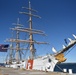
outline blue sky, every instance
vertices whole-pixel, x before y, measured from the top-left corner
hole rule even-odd
[[[76,0],[30,0],[31,2],[33,10],[34,9],[38,11],[39,12],[35,13],[42,17],[41,19],[36,18],[38,19],[33,18],[33,28],[36,29],[43,30],[48,35],[44,37],[39,35],[33,35],[36,37],[35,40],[42,41],[46,41],[50,43],[48,47],[48,45],[39,45],[35,48],[37,48],[37,54],[39,55],[43,55],[47,53],[54,53],[51,50],[52,46],[54,46],[57,50],[57,51],[62,49],[62,45],[65,44],[64,39],[69,37],[73,39],[72,34],[75,34],[76,36]],[[20,23],[24,25],[26,27],[28,27],[28,22],[27,24],[28,18],[26,15],[19,14],[19,11],[27,11],[23,9],[22,10],[22,6],[24,6],[28,7],[28,2],[29,0],[0,0],[0,27],[1,25],[0,30],[0,42],[1,44],[5,44],[5,43],[7,44],[8,42],[5,42],[3,41],[7,39],[5,38],[10,38],[11,36],[11,30],[9,28],[13,27],[12,24],[16,22],[18,17],[20,18]],[[66,56],[67,60],[66,62],[76,62],[76,58],[75,60],[76,54],[76,47]],[[3,58],[5,58],[6,53],[0,53],[0,57]],[[39,47],[39,51],[38,49]],[[3,62],[3,59],[2,60]]]

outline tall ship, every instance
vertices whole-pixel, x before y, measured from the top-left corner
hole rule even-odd
[[[29,70],[38,70],[47,71],[51,71],[53,72],[55,67],[58,62],[59,64],[66,61],[66,59],[64,55],[65,51],[66,52],[72,47],[76,44],[76,37],[73,33],[74,40],[73,40],[69,38],[68,37],[69,41],[69,42],[66,47],[64,44],[63,47],[60,51],[56,51],[56,50],[53,46],[52,51],[55,53],[53,54],[47,54],[43,56],[36,56],[36,50],[39,50],[35,48],[35,44],[46,44],[44,45],[48,44],[46,45],[50,44],[46,42],[40,42],[35,40],[35,38],[38,38],[33,36],[36,34],[44,36],[46,36],[46,35],[43,31],[39,30],[33,28],[32,19],[32,17],[41,18],[40,16],[33,14],[33,12],[37,12],[36,10],[32,9],[30,1],[29,0],[29,5],[28,9],[27,7],[21,7],[24,9],[28,10],[28,12],[18,12],[21,14],[28,15],[29,19],[28,21],[29,25],[29,26],[30,27],[26,28],[22,25],[19,23],[19,18],[17,22],[18,23],[16,23],[14,28],[11,28],[12,32],[12,36],[10,39],[6,39],[6,41],[10,43],[10,45],[8,49],[9,51],[9,58],[7,58],[6,65],[6,67],[21,68],[23,68]],[[21,39],[20,34],[23,33],[22,35],[25,35],[26,32],[29,36],[27,39]],[[29,56],[27,58],[23,59],[23,58],[22,54],[23,55],[26,50],[26,54],[28,50],[29,52]],[[22,47],[21,46],[22,42],[24,44],[26,48]],[[12,37],[15,36],[13,34],[14,31],[16,35],[16,37]],[[57,66],[58,68],[60,67],[58,66]],[[27,44],[27,48],[26,46]]]

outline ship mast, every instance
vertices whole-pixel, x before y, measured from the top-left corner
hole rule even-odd
[[[32,30],[32,16],[39,18],[41,18],[39,16],[35,15],[32,14],[32,10],[33,12],[37,12],[37,11],[31,8],[31,4],[29,0],[29,8],[23,7],[24,8],[28,9],[29,11],[29,13],[23,12],[19,12],[23,14],[29,15],[29,29]],[[36,50],[34,47],[34,43],[32,42],[28,42],[30,43],[30,48],[31,56],[30,56],[32,60],[34,58]],[[30,41],[34,41],[33,38],[33,33],[31,32],[29,32],[29,39]]]
[[[32,15],[31,10],[31,5],[29,1],[29,26],[31,31],[32,27],[32,16],[31,13]],[[34,58],[35,54],[35,52],[34,43],[30,43],[30,45],[31,57]],[[30,37],[29,40],[32,41],[33,41],[33,35],[30,31],[29,36]]]
[[[9,62],[11,65],[13,58],[13,51],[14,49],[16,51],[15,56],[16,54],[15,58],[16,62],[18,62],[22,59],[21,55],[20,42],[16,42],[16,48],[13,47],[13,43],[12,41],[9,49],[10,49],[10,57]],[[19,18],[17,19],[17,23],[12,24],[15,25],[15,28],[21,28],[22,25],[19,23]],[[20,39],[19,38],[19,34],[20,36],[19,32],[20,33],[17,29],[16,32],[16,40]],[[11,28],[12,32],[12,40],[13,38],[13,28]],[[8,39],[8,41],[9,41],[9,40]]]
[[[11,42],[10,47],[10,55],[9,60],[9,64],[11,64],[13,59],[13,42]],[[12,40],[13,38],[13,30],[12,32]]]
[[[18,63],[21,59],[22,60],[21,54],[20,43],[21,42],[16,42],[16,60]],[[13,24],[17,26],[14,28],[22,28],[20,27],[24,26],[19,23],[19,17],[16,24]],[[16,31],[16,40],[21,39],[19,37],[20,33],[17,29]]]
[[[20,43],[18,41],[16,44],[16,60],[18,63],[21,59],[20,48]],[[19,24],[19,17],[16,25],[15,23],[17,29],[19,27],[23,25]],[[16,39],[19,39],[19,31],[16,31]]]

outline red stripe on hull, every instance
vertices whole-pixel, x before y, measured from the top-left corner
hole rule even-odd
[[[33,59],[32,61],[31,59],[27,61],[27,64],[26,69],[32,69],[33,67]]]

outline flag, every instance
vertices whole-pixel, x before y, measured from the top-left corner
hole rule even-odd
[[[7,52],[7,50],[9,46],[8,44],[0,44],[0,52]]]
[[[67,41],[67,39],[64,39],[65,43],[68,44]]]

